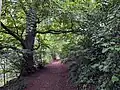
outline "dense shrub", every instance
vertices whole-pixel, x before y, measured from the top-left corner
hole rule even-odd
[[[116,3],[109,2],[107,3],[102,3],[102,5],[100,9],[95,11],[91,13],[87,13],[86,16],[86,21],[87,25],[90,25],[88,27],[84,29],[84,30],[88,31],[84,34],[84,38],[82,40],[72,47],[71,48],[71,52],[70,52],[68,61],[72,61],[71,62],[69,66],[70,75],[70,79],[73,83],[77,85],[84,84],[91,84],[95,85],[97,90],[120,90],[120,5]]]

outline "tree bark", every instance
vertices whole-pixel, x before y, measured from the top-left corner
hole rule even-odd
[[[26,34],[24,42],[25,47],[24,45],[23,49],[25,50],[23,54],[23,56],[24,60],[22,61],[21,76],[26,76],[36,71],[35,64],[33,56],[34,53],[33,52],[35,38],[36,34],[35,35],[36,30],[36,26],[37,22],[36,24],[37,18],[35,10],[36,9],[30,8],[26,16]]]

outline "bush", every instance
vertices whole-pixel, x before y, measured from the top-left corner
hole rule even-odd
[[[91,84],[96,86],[96,90],[120,90],[120,5],[113,3],[109,2],[106,4],[103,3],[100,9],[95,11],[91,13],[87,13],[86,16],[87,16],[86,20],[87,22],[88,28],[84,29],[87,31],[84,35],[84,38],[73,47],[72,46],[71,52],[70,52],[68,61],[72,61],[69,65],[70,79],[75,85],[86,84]]]

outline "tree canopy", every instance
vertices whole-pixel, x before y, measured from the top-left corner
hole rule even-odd
[[[38,61],[44,60],[50,60],[53,54],[57,53],[63,58],[67,58],[66,62],[69,62],[70,80],[76,85],[84,84],[88,85],[91,84],[96,86],[97,90],[119,90],[120,88],[120,47],[120,0],[3,0],[2,7],[1,19],[0,40],[0,50],[1,57],[5,57],[3,56],[7,53],[9,62],[13,64],[9,67],[14,66],[15,71],[19,72],[21,76],[25,76],[30,74],[36,71],[36,66]],[[13,53],[15,56],[14,58]]]

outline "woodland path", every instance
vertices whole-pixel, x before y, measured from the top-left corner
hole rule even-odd
[[[37,73],[31,76],[28,84],[25,90],[77,90],[75,86],[74,88],[70,83],[69,81],[68,83],[68,70],[66,65],[60,63],[60,61],[54,61],[52,62],[45,67],[46,68]]]

